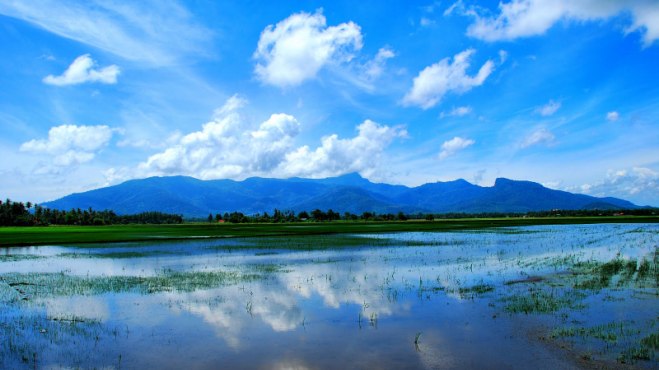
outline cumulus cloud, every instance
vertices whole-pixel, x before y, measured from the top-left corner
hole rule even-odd
[[[550,144],[554,142],[555,138],[554,134],[549,131],[548,129],[544,128],[538,128],[525,137],[521,144],[521,148],[526,148],[532,146],[542,144],[546,144],[546,145]]]
[[[352,22],[342,23],[336,26],[327,27],[325,18],[320,10],[313,14],[303,12],[294,14],[273,26],[269,25],[262,32],[253,56],[257,63],[254,71],[257,77],[264,83],[282,87],[298,85],[307,80],[315,77],[321,68],[330,63],[341,63],[353,59],[352,51],[360,50],[362,46],[362,38],[360,26]]]
[[[648,201],[656,201],[656,194],[659,194],[659,172],[650,168],[644,167],[634,167],[630,169],[614,170],[609,170],[605,178],[601,181],[591,184],[584,184],[575,190],[588,194],[601,197],[606,196],[635,197],[639,199],[648,199]]]
[[[455,137],[452,139],[444,142],[441,147],[441,151],[439,155],[439,159],[442,160],[474,144],[476,142],[473,140],[460,137]]]
[[[294,147],[294,139],[300,131],[300,124],[295,117],[282,113],[273,114],[257,127],[251,129],[239,112],[240,108],[246,104],[245,100],[234,96],[221,108],[216,111],[213,120],[203,125],[201,130],[182,136],[176,144],[150,157],[138,167],[141,175],[165,174],[184,174],[199,177],[203,179],[226,178],[238,179],[253,176],[286,177],[299,176],[320,178],[354,172],[367,174],[378,165],[385,148],[396,138],[407,136],[403,127],[390,127],[367,120],[357,127],[357,137],[341,139],[336,134],[323,137],[320,146],[312,150],[309,146]],[[116,177],[122,172],[118,170],[108,174]]]
[[[618,120],[619,120],[620,116],[618,112],[616,111],[611,111],[606,114],[606,119],[609,121],[614,122]]]
[[[378,165],[385,148],[395,139],[407,137],[407,131],[401,127],[392,127],[378,124],[370,120],[366,120],[357,127],[358,135],[349,139],[341,139],[335,134],[321,138],[321,146],[312,151],[307,145],[287,154],[286,159],[280,168],[290,176],[298,176],[320,178],[339,175],[352,172],[359,172],[363,174],[369,174]]]
[[[113,134],[113,129],[105,125],[93,126],[62,125],[60,126],[52,127],[49,131],[47,139],[36,139],[23,143],[20,148],[21,151],[39,154],[46,154],[52,156],[52,161],[55,166],[64,167],[91,161],[99,150],[107,145]]]
[[[642,35],[643,45],[647,47],[659,39],[659,3],[652,0],[612,0],[608,1],[594,0],[575,1],[571,0],[514,0],[499,3],[499,14],[492,16],[476,6],[466,9],[459,2],[457,6],[449,8],[453,11],[457,8],[461,8],[462,13],[474,17],[474,22],[468,27],[467,32],[469,36],[488,41],[513,40],[522,37],[529,37],[543,34],[555,24],[563,20],[572,21],[589,21],[604,20],[625,13],[631,14],[631,22],[626,29],[626,33],[639,31]]]
[[[48,75],[43,80],[44,83],[57,86],[71,85],[95,82],[106,84],[115,84],[120,71],[119,67],[115,65],[111,65],[100,69],[95,69],[96,63],[87,53],[76,58],[61,76]]]
[[[494,69],[494,62],[489,60],[482,65],[476,75],[472,76],[467,75],[467,69],[470,65],[470,58],[475,53],[475,49],[468,49],[455,55],[452,61],[448,58],[443,59],[437,63],[427,67],[420,72],[418,76],[414,78],[411,90],[407,93],[403,99],[403,104],[409,106],[413,105],[418,106],[424,109],[428,109],[436,105],[442,99],[445,94],[452,92],[460,94],[471,90],[474,86],[481,86]]]
[[[473,109],[469,106],[462,106],[458,107],[454,107],[451,111],[447,112],[443,112],[440,114],[440,118],[451,117],[462,117],[472,113]]]
[[[536,109],[536,112],[543,116],[550,116],[554,114],[561,106],[561,103],[550,100],[548,103]]]

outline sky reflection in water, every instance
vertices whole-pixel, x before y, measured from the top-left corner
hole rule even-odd
[[[168,243],[127,243],[101,248],[54,247],[20,248],[0,251],[0,254],[44,256],[0,263],[0,273],[57,272],[83,276],[155,276],[164,270],[187,271],[236,271],[242,274],[258,273],[264,278],[211,289],[188,292],[173,291],[153,294],[109,293],[86,296],[44,298],[19,307],[7,305],[13,315],[72,316],[97,321],[101,327],[94,335],[77,335],[75,344],[66,339],[40,347],[39,331],[24,330],[22,334],[33,335],[22,345],[37,347],[43,366],[202,368],[336,368],[531,367],[573,367],[568,359],[528,337],[535,324],[523,317],[505,316],[494,319],[489,301],[459,291],[481,283],[501,287],[504,281],[564,271],[567,259],[608,261],[618,256],[635,259],[654,255],[659,241],[657,225],[576,225],[568,226],[545,226],[445,233],[408,233],[365,235],[365,247],[304,251],[241,249],[221,250],[222,246],[258,244],[258,239],[199,241]],[[394,239],[391,247],[368,247],[370,238]],[[106,258],[110,253],[143,252],[145,256],[132,258]],[[21,359],[4,358],[5,365],[19,364]],[[410,242],[425,242],[431,245],[404,246]],[[85,254],[98,254],[105,258],[90,258]],[[413,341],[421,332],[417,346]]]

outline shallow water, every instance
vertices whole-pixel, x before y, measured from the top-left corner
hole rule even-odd
[[[619,286],[579,294],[578,307],[564,307],[549,313],[511,314],[507,299],[537,289],[565,292],[565,286],[547,287],[547,280],[564,284],[562,274],[580,261],[655,260],[659,243],[659,225],[604,224],[487,229],[468,232],[372,234],[351,236],[351,246],[345,247],[345,236],[306,238],[300,248],[301,238],[240,239],[150,243],[127,243],[79,247],[54,246],[0,249],[0,326],[6,339],[0,350],[0,368],[108,367],[113,368],[505,368],[576,368],[620,363],[620,353],[636,345],[638,339],[658,331],[657,281],[644,286]],[[618,321],[629,332],[612,344],[589,338],[549,338],[552,330],[577,326],[589,327]],[[632,367],[656,367],[655,350],[650,359],[633,361]],[[197,281],[218,272],[233,274],[209,284]],[[504,284],[513,281],[526,281],[530,276],[545,279],[530,283]],[[66,283],[77,286],[69,292],[56,285]],[[364,239],[356,247],[354,238]]]

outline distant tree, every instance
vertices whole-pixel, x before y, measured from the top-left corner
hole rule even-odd
[[[324,221],[327,217],[326,213],[322,211],[319,209],[314,209],[311,214],[312,218],[316,221]]]
[[[401,211],[399,211],[397,217],[398,220],[403,221],[405,221],[409,218]]]
[[[339,220],[340,218],[340,214],[337,212],[335,212],[331,209],[330,208],[327,212],[327,219],[330,221]]]
[[[298,213],[298,219],[303,221],[309,219],[310,216],[309,215],[307,211],[302,211]]]
[[[435,218],[433,214],[427,214],[425,217],[426,220],[429,221],[434,221]]]
[[[290,210],[284,212],[284,217],[287,222],[292,222],[296,221],[296,217],[294,212]]]
[[[275,208],[273,212],[273,216],[272,218],[274,223],[284,222],[285,220],[283,213],[279,210]]]
[[[210,212],[207,219],[209,223],[212,223],[213,221],[213,214],[211,213]]]
[[[222,220],[222,217],[221,213],[218,212],[215,216],[215,220],[218,222]]]

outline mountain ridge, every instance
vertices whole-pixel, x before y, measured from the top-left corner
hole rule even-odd
[[[291,178],[287,179],[275,179],[254,177],[239,181],[226,179],[212,180],[202,180],[187,176],[171,176],[129,180],[120,184],[73,194],[41,204],[49,208],[62,209],[81,208],[110,209],[119,214],[128,214],[149,211],[157,211],[181,214],[187,217],[204,217],[210,213],[239,211],[248,214],[270,212],[274,209],[298,211],[319,209],[360,214],[365,211],[381,213],[452,213],[517,212],[544,211],[554,209],[574,210],[579,209],[632,209],[640,207],[626,200],[610,197],[601,198],[558,190],[549,189],[535,182],[497,178],[493,186],[487,187],[472,184],[463,179],[444,182],[427,183],[416,187],[372,182],[355,173],[322,179]]]

